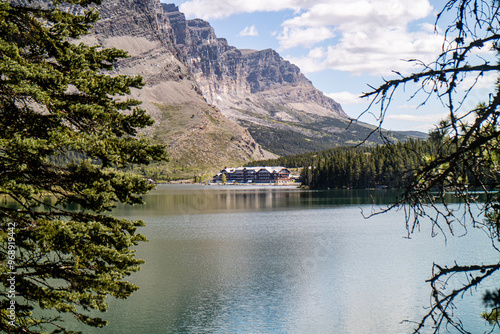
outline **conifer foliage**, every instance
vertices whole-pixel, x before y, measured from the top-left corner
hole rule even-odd
[[[328,158],[318,160],[307,168],[303,168],[301,174],[302,184],[314,189],[340,189],[344,188],[361,189],[381,187],[400,188],[408,184],[412,178],[423,165],[425,160],[435,155],[438,144],[431,140],[410,140],[404,143],[400,142],[392,144],[380,145],[376,147],[347,147],[332,149]]]
[[[89,6],[100,4],[99,0],[67,0],[63,8],[59,0],[47,1],[0,1],[0,331],[10,333],[68,332],[58,313],[72,314],[78,321],[91,326],[103,326],[107,322],[89,315],[89,310],[107,310],[106,296],[125,298],[138,288],[123,279],[138,269],[142,261],[136,258],[131,247],[146,239],[136,230],[144,223],[111,217],[108,212],[116,202],[131,204],[141,203],[141,196],[152,188],[145,180],[121,173],[119,169],[133,163],[142,164],[166,159],[164,148],[137,137],[137,130],[152,124],[150,117],[138,106],[140,102],[125,98],[132,87],[139,88],[143,85],[141,77],[111,76],[105,72],[127,54],[120,50],[89,46],[75,42],[78,37],[88,32],[99,14]],[[73,155],[86,157],[78,160],[61,159],[67,163],[57,163],[58,158]]]

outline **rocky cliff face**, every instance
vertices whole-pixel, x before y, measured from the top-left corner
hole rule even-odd
[[[349,119],[338,103],[315,88],[312,84],[300,71],[298,67],[285,60],[275,50],[239,50],[229,45],[226,39],[217,37],[209,23],[199,19],[189,20],[172,4],[163,4],[163,8],[173,30],[176,43],[188,65],[203,95],[209,103],[215,105],[229,118],[248,128],[259,144],[277,154],[288,154],[321,149],[339,145],[358,143],[367,137],[372,128],[365,124],[356,124],[349,126]]]
[[[239,50],[229,45],[226,39],[217,37],[209,23],[200,19],[186,20],[184,14],[180,13],[174,4],[163,4],[164,9],[171,22],[176,38],[176,43],[185,55],[193,73],[208,102],[222,107],[224,112],[228,112],[227,108],[231,108],[231,104],[225,104],[223,100],[241,101],[252,97],[257,99],[264,98],[268,101],[293,108],[300,106],[299,111],[312,114],[320,114],[331,117],[347,119],[347,115],[343,111],[340,105],[314,88],[312,84],[300,71],[298,67],[283,59],[276,51],[269,49],[259,51],[255,50]]]
[[[158,0],[116,0],[104,2],[98,8],[101,18],[94,27],[92,34],[84,37],[83,41],[89,44],[120,48],[128,51],[130,58],[120,61],[114,74],[141,75],[147,85],[142,89],[132,91],[132,97],[142,101],[142,105],[156,121],[155,126],[149,129],[144,134],[166,144],[171,160],[169,165],[194,173],[197,169],[217,168],[262,158],[264,153],[247,130],[227,118],[216,108],[206,102],[181,49],[182,36],[175,34],[172,25],[177,23],[169,18]]]
[[[101,17],[90,35],[85,36],[82,41],[88,44],[123,49],[129,52],[130,57],[119,62],[114,74],[141,75],[147,84],[143,89],[132,91],[132,97],[142,101],[142,105],[156,121],[155,126],[142,133],[167,145],[171,160],[169,166],[177,167],[192,175],[196,170],[219,169],[224,166],[239,164],[246,161],[264,158],[265,153],[260,145],[274,153],[283,155],[330,148],[337,145],[354,144],[366,139],[372,128],[361,123],[349,126],[349,120],[339,104],[318,91],[296,66],[285,60],[274,50],[239,50],[228,44],[227,40],[217,37],[209,23],[199,19],[189,20],[172,4],[161,4],[159,0],[105,0],[98,8]],[[28,5],[48,4],[49,0],[11,0]]]
[[[221,94],[232,96],[240,95],[245,96],[251,93],[249,84],[246,80],[246,73],[242,56],[240,51],[229,45],[225,39],[216,37],[213,29],[208,22],[198,19],[187,21],[183,13],[179,12],[178,7],[172,4],[162,4],[165,12],[171,23],[176,39],[176,43],[183,55],[204,96],[208,102],[219,106],[217,97]]]
[[[147,87],[133,92],[133,97],[143,101],[143,105],[156,120],[156,126],[147,134],[167,144],[174,165],[189,171],[196,166],[205,169],[209,167],[218,168],[264,157],[260,144],[274,153],[282,155],[329,148],[333,146],[358,143],[366,139],[373,127],[362,124],[349,125],[349,120],[339,104],[315,88],[296,66],[285,60],[274,50],[239,50],[229,45],[226,39],[217,37],[209,23],[199,19],[189,20],[172,4],[161,4],[159,0],[106,0],[99,8],[101,19],[94,28],[93,34],[87,37],[87,42],[109,47],[117,47],[128,51],[131,57],[121,62],[116,70],[117,74],[142,75]]]

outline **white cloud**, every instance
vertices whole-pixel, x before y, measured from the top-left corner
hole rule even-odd
[[[442,44],[442,36],[419,33],[410,34],[404,31],[394,30],[368,33],[361,31],[355,31],[344,33],[337,44],[328,46],[324,58],[296,57],[287,57],[306,72],[310,72],[331,69],[343,71],[358,75],[364,74],[381,75],[390,75],[394,70],[405,74],[416,70],[417,63],[408,60],[417,59],[426,63],[431,62],[438,53]],[[289,45],[283,42],[283,46]]]
[[[368,102],[367,98],[363,99],[362,99],[359,94],[354,94],[350,92],[346,91],[342,92],[324,94],[342,105],[348,105],[364,103]]]
[[[184,13],[189,17],[196,17],[206,19],[219,19],[228,17],[235,14],[243,13],[264,12],[264,11],[271,12],[291,9],[297,12],[304,8],[308,8],[316,3],[323,1],[319,0],[254,0],[250,1],[246,0],[189,0],[180,5],[180,11]]]
[[[254,25],[250,26],[248,26],[243,29],[239,34],[241,36],[258,36],[258,32],[256,26]]]
[[[403,29],[399,30],[395,30],[373,29],[372,31],[356,31],[344,33],[342,38],[337,45],[328,47],[327,55],[324,61],[324,67],[359,74],[365,73],[379,75],[386,75],[393,71],[398,71],[402,73],[408,73],[415,70],[415,63],[407,61],[411,59],[417,59],[424,62],[431,62],[438,53],[442,44],[442,38],[437,36],[423,33],[409,33]]]
[[[316,47],[318,48],[311,49],[309,53],[309,57],[314,58],[321,58],[325,56],[325,52],[324,48],[320,47]]]
[[[420,114],[417,111],[416,114],[390,114],[386,115],[385,119],[388,120],[394,120],[405,121],[415,123],[427,123],[436,124],[441,120],[446,118],[447,117],[447,113],[440,113],[424,115]]]
[[[324,57],[311,60],[309,56],[290,59],[306,71],[319,71],[325,69],[331,69],[349,72],[356,74],[366,74],[387,75],[392,70],[407,73],[413,70],[414,64],[405,61],[409,59],[417,59],[427,62],[431,60],[439,53],[443,40],[441,36],[435,34],[429,24],[421,23],[419,31],[410,31],[409,24],[416,20],[422,19],[432,14],[432,7],[427,0],[355,0],[348,3],[338,0],[325,3],[318,3],[305,12],[282,23],[283,30],[279,37],[281,49],[286,49],[300,45],[308,47],[332,38],[334,34],[339,37],[336,43],[329,43]],[[309,30],[314,38],[306,40],[297,37],[300,31],[304,36]],[[329,34],[312,33],[327,30]]]
[[[420,106],[421,105],[411,104],[405,104],[403,105],[399,105],[398,104],[397,109],[404,109],[417,110]]]
[[[487,90],[489,93],[493,91],[498,79],[498,74],[496,71],[494,72],[487,73],[476,78],[476,76],[472,75],[467,76],[460,84],[458,87],[462,89],[467,89],[474,85],[474,89],[479,90]]]
[[[384,120],[386,124],[392,124],[391,129],[396,130],[417,130],[427,132],[430,130],[435,128],[438,123],[442,120],[447,118],[448,114],[446,112],[429,114],[424,114],[423,112],[415,111],[413,113],[389,114],[386,115]]]
[[[399,26],[418,19],[424,18],[432,12],[432,7],[428,0],[353,0],[348,2],[344,0],[330,0],[316,3],[312,6],[304,13],[284,22],[283,25],[288,26],[340,26],[341,30],[345,30],[342,26],[363,28],[369,26],[378,25],[383,27],[394,26]]]
[[[284,56],[285,59],[296,65],[300,68],[301,72],[306,74],[309,73],[316,72],[326,69],[322,63],[322,59],[327,55],[325,48],[321,47],[316,47],[318,48],[311,49],[306,57],[298,58],[290,56]]]
[[[309,27],[303,28],[289,27],[285,27],[278,37],[277,37],[280,42],[280,50],[289,49],[294,47],[301,46],[308,48],[316,44],[325,41],[335,36],[331,28],[327,27]]]

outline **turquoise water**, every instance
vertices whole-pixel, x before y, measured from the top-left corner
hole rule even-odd
[[[135,207],[118,207],[113,214],[134,219],[142,219],[148,224],[141,231],[150,240],[137,248],[138,257],[146,261],[141,270],[130,278],[142,288],[127,300],[110,300],[110,310],[100,316],[110,321],[110,325],[103,329],[83,332],[108,333],[409,333],[414,326],[410,321],[419,321],[429,303],[430,288],[425,281],[431,276],[433,262],[443,265],[478,263],[498,260],[498,253],[492,250],[488,240],[480,231],[469,230],[464,237],[431,238],[429,228],[424,224],[421,231],[409,239],[405,238],[404,213],[394,211],[365,220],[361,213],[379,209],[392,200],[392,194],[379,191],[344,191],[314,192],[285,187],[223,186],[159,186],[158,190],[145,198],[147,205]],[[457,312],[472,333],[481,333],[488,329],[479,315],[483,310],[480,300],[482,289],[471,295],[467,295],[459,300]],[[494,287],[494,281],[485,283],[485,287]]]

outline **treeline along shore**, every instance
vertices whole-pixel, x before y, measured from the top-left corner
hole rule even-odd
[[[290,168],[302,168],[301,177],[302,185],[314,189],[347,189],[394,188],[407,187],[417,171],[422,169],[425,164],[443,154],[452,150],[452,145],[443,138],[431,137],[427,140],[411,139],[407,141],[369,147],[356,146],[344,147],[339,147],[321,151],[282,157],[276,159],[253,162],[259,164],[270,166],[282,166]],[[474,175],[469,175],[465,182],[473,186],[479,183],[488,184],[490,180],[476,180]]]

